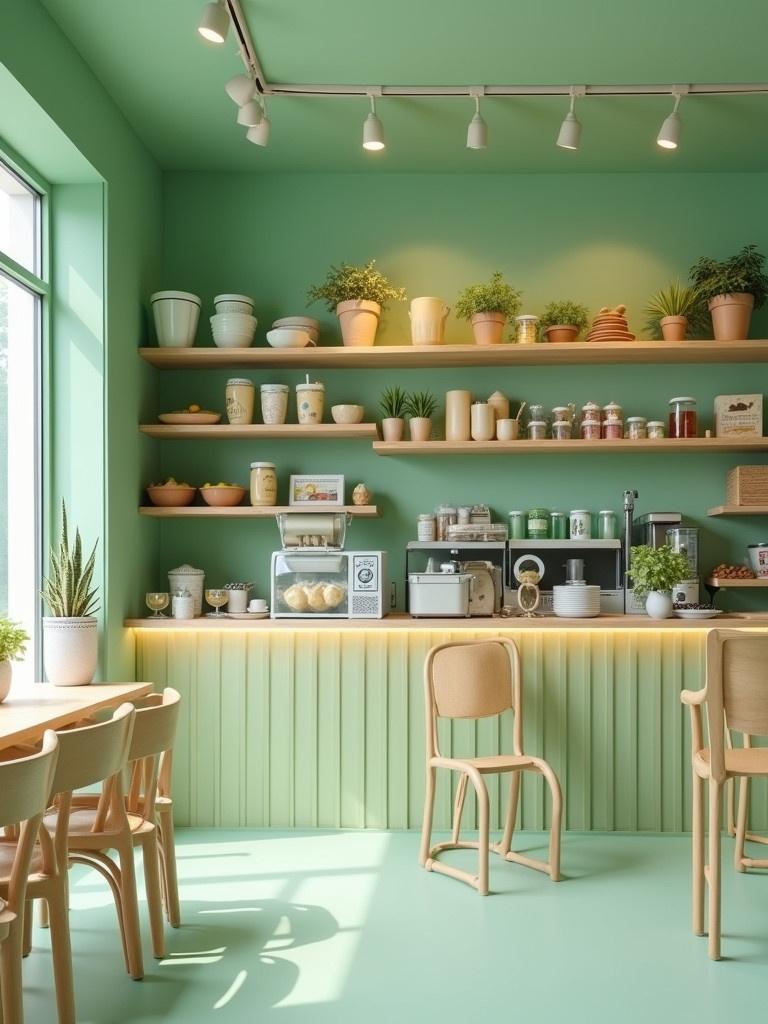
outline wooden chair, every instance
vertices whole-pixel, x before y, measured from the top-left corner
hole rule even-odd
[[[682,691],[680,700],[690,708],[692,733],[693,837],[692,863],[693,929],[696,934],[704,934],[705,886],[709,884],[708,952],[712,959],[720,959],[721,915],[721,818],[723,789],[730,780],[739,778],[742,791],[736,829],[736,866],[740,871],[750,864],[743,856],[747,805],[745,784],[751,776],[768,776],[768,748],[751,748],[751,737],[768,735],[768,638],[734,630],[714,629],[707,636],[705,687],[699,691]],[[709,863],[705,866],[704,797],[705,779],[709,787]],[[748,740],[744,748],[733,748],[725,742],[726,721],[728,729],[744,733]],[[709,746],[705,746],[701,706],[706,705]]]
[[[21,968],[23,940],[23,926],[28,877],[35,853],[35,846],[44,812],[48,804],[58,751],[58,741],[54,732],[46,731],[39,752],[0,764],[0,827],[8,831],[11,826],[19,825],[7,873],[1,868],[3,889],[0,910],[0,987],[3,1024],[23,1024],[23,1008]]]
[[[553,881],[560,880],[560,836],[562,809],[561,789],[556,775],[547,762],[540,758],[524,754],[522,747],[522,699],[521,668],[518,648],[511,639],[496,638],[446,643],[432,648],[427,655],[424,672],[426,715],[426,793],[419,863],[428,870],[440,872],[470,884],[482,895],[488,895],[488,870],[489,850],[510,861],[548,873]],[[513,710],[512,753],[470,758],[450,758],[442,756],[438,748],[437,718],[460,719],[497,716],[509,709]],[[511,846],[519,796],[520,774],[524,770],[542,775],[549,785],[552,799],[552,816],[548,862],[540,861],[512,851]],[[446,768],[459,774],[455,800],[451,841],[431,846],[436,768]],[[483,777],[488,774],[511,774],[509,800],[505,826],[501,842],[489,843],[489,796]],[[472,783],[477,797],[479,824],[479,841],[462,841],[460,837],[461,820],[468,780]],[[455,849],[479,849],[479,868],[476,876],[436,860],[440,852]]]

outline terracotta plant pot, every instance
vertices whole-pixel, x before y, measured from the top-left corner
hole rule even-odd
[[[349,300],[338,304],[336,310],[340,323],[344,346],[373,346],[381,313],[381,307],[378,303],[366,300]]]
[[[667,341],[681,341],[685,340],[688,326],[688,319],[684,316],[668,316],[660,319],[660,323],[663,339]]]
[[[733,341],[744,340],[748,337],[751,315],[754,304],[754,296],[748,293],[732,293],[713,297],[708,304],[712,319],[715,341]]]
[[[430,440],[432,424],[431,418],[421,417],[411,417],[409,421],[410,440],[416,442],[424,442]]]
[[[504,329],[507,319],[502,313],[482,312],[473,315],[471,319],[475,343],[480,345],[502,344]]]
[[[383,439],[386,442],[396,443],[402,440],[404,432],[405,422],[403,418],[392,417],[382,418],[381,422]]]
[[[574,341],[579,333],[579,328],[573,325],[553,325],[547,328],[543,332],[547,339],[551,343],[569,343]]]

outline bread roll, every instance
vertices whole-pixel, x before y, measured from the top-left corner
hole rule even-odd
[[[284,602],[295,612],[302,612],[307,610],[309,602],[306,589],[302,585],[294,584],[285,591],[283,595]]]
[[[307,594],[309,606],[313,611],[326,611],[326,603],[324,595],[325,585],[321,582],[307,588]]]
[[[330,610],[338,607],[344,599],[345,593],[344,589],[336,584],[326,584],[323,589],[323,596],[326,608]]]

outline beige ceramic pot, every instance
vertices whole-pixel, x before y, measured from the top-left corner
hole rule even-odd
[[[401,441],[403,437],[405,422],[403,418],[391,417],[382,418],[381,422],[383,441],[393,443]]]
[[[751,315],[754,304],[754,297],[748,293],[732,293],[713,297],[708,304],[712,319],[715,341],[731,341],[744,340],[748,337]]]
[[[503,340],[503,333],[507,318],[502,313],[482,312],[473,315],[471,320],[474,334],[474,340],[477,345],[501,344]]]
[[[344,346],[373,346],[381,313],[381,307],[378,303],[366,300],[350,300],[338,304],[336,310],[340,323]]]
[[[573,325],[552,325],[544,330],[544,335],[550,343],[569,343],[575,341],[580,329]]]
[[[496,415],[493,405],[481,402],[475,402],[471,408],[471,436],[474,441],[486,441],[491,440],[495,437],[496,429]]]
[[[424,442],[430,440],[432,423],[431,418],[421,417],[410,417],[409,423],[410,440],[416,442]]]
[[[446,392],[445,415],[445,435],[447,441],[470,441],[470,423],[472,396],[471,392],[467,390],[453,390]]]
[[[12,675],[12,666],[9,660],[0,662],[0,703],[8,696],[10,691]]]
[[[58,686],[74,686],[90,684],[96,672],[98,661],[98,643],[97,620],[93,615],[84,617],[43,617],[43,658],[45,674],[49,682]]]
[[[688,319],[684,316],[668,316],[660,319],[660,323],[663,339],[667,341],[681,341],[685,340],[688,326]]]

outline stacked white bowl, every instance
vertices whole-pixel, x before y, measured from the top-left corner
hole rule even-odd
[[[575,582],[570,584],[553,586],[553,611],[556,616],[569,618],[596,617],[600,614],[600,587],[596,585],[588,585],[582,582]]]
[[[303,347],[316,344],[319,338],[320,322],[313,318],[298,316],[289,316],[275,320],[271,330],[267,332],[267,341],[273,347]]]
[[[248,347],[252,344],[258,322],[253,313],[253,300],[247,296],[236,294],[222,294],[215,297],[214,302],[216,313],[210,319],[214,341],[218,347]]]

